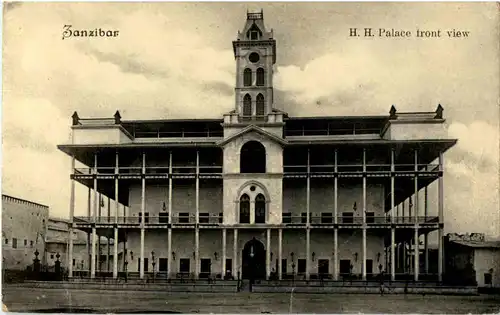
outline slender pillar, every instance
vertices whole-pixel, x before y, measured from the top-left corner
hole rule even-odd
[[[362,164],[363,170],[363,179],[362,186],[363,184],[362,195],[362,209],[363,207],[362,213],[363,217],[362,238],[362,280],[366,280],[366,262],[367,258],[366,247],[367,228],[366,215],[366,192],[367,188],[366,165],[366,149],[363,148]]]
[[[271,247],[271,229],[267,229],[266,245],[266,279],[269,280],[270,278],[270,269],[271,263],[270,259]]]
[[[414,187],[415,190],[414,195],[414,217],[415,223],[418,227],[419,205],[419,196],[418,177],[418,151],[416,148],[414,152],[415,168]]]
[[[195,208],[196,212],[195,219],[196,224],[195,231],[195,273],[196,271],[195,278],[198,279],[199,277],[200,269],[199,240],[199,235],[200,233],[198,225],[199,223],[199,151],[197,151],[196,154],[196,173],[195,186],[196,184],[195,193]]]
[[[94,227],[92,227],[92,237],[91,256],[92,256],[91,263],[91,277],[92,279],[95,278],[96,268],[96,258],[95,260],[96,254],[96,228]]]
[[[99,272],[101,272],[102,267],[101,260],[102,253],[101,242],[101,236],[98,232],[97,234],[97,258],[96,256],[97,262],[97,266],[96,270]],[[102,214],[102,196],[103,195],[99,194],[99,199],[98,204],[99,202],[98,211],[98,218],[99,222],[101,222]]]
[[[119,181],[118,177],[119,173],[119,154],[117,150],[115,158],[115,216],[114,220],[116,224],[118,224],[119,202]],[[118,275],[118,246],[119,242],[118,235],[118,229],[116,225],[114,229],[113,256],[113,278],[117,279]],[[125,259],[124,255],[122,259]],[[122,254],[125,255],[125,252]]]
[[[282,234],[283,230],[279,228],[278,233],[278,269],[280,270],[277,270],[279,276],[279,280],[282,280],[282,240]]]
[[[226,274],[226,250],[227,236],[227,232],[225,228],[223,228],[222,233],[222,258],[221,267],[222,265],[221,271],[223,280]]]
[[[335,171],[334,180],[334,224],[338,224],[338,173],[338,153],[337,149],[335,149],[334,162],[334,173]]]
[[[124,233],[123,252],[123,270],[124,272],[127,271],[127,270],[125,262],[129,260],[128,259],[126,256],[127,252],[127,246],[128,236],[127,231],[128,230],[124,229]],[[126,207],[127,206],[123,205],[123,217],[126,218],[127,214]]]
[[[197,227],[195,230],[195,273],[196,271],[195,278],[197,279],[199,278],[200,268],[199,248],[199,230]]]
[[[392,222],[391,231],[391,236],[390,255],[391,261],[390,265],[391,269],[391,280],[394,281],[395,279],[395,230],[394,219],[395,197],[395,187],[394,189],[395,183],[395,177],[394,179],[395,173],[395,153],[394,149],[391,149],[391,224]]]
[[[307,154],[307,168],[306,187],[306,204],[307,220],[307,224],[305,225],[309,226],[311,221],[310,218],[310,151],[308,147]]]
[[[306,230],[306,280],[309,280],[310,274],[311,261],[310,260],[310,230],[308,227]]]
[[[118,229],[116,226],[114,229],[114,235],[113,250],[114,248],[113,257],[113,278],[115,278],[115,280],[118,276]]]
[[[167,248],[168,252],[167,257],[167,276],[170,280],[171,275],[173,274],[172,269],[172,257],[173,259],[172,250],[172,229],[170,228],[168,228],[167,241]]]
[[[417,281],[418,281],[419,277],[419,241],[418,228],[415,228],[414,233],[414,280]]]
[[[68,248],[69,246],[68,253],[69,257],[68,258],[68,274],[69,278],[73,278],[73,225],[75,206],[75,181],[72,179],[70,179],[70,206],[69,204],[70,212],[70,220],[68,232],[68,239],[69,243]],[[71,159],[71,174],[73,174],[75,167],[75,159],[74,155]]]
[[[338,280],[338,274],[339,276],[338,267],[338,228],[334,228],[334,251],[333,272],[333,276],[335,281]]]
[[[168,183],[169,181],[168,190],[168,220],[169,224],[172,224],[172,202],[173,184],[172,173],[173,161],[172,150],[169,153],[169,176]],[[168,274],[167,277],[170,278],[170,275],[173,275],[172,268],[173,264],[172,263],[173,254],[172,256],[172,230],[170,226],[168,229],[168,240],[167,238],[168,245],[168,249],[167,270]]]
[[[98,208],[100,207],[98,193],[98,189],[97,184],[98,186],[97,175],[97,154],[95,154],[94,157],[94,201],[93,220],[94,224],[95,224],[97,217]],[[95,225],[93,225],[92,232],[92,238],[91,261],[91,278],[95,278],[96,268],[96,230]]]
[[[107,240],[107,246],[106,265],[106,272],[110,272],[110,262],[111,251],[110,242],[110,238],[108,235]],[[110,221],[111,215],[111,206],[110,199],[108,196],[108,201],[107,218],[107,222],[112,222]]]
[[[145,153],[142,153],[142,176],[141,183],[142,181],[141,198],[141,215],[142,219],[141,219],[140,242],[140,270],[139,268],[140,275],[140,279],[144,279],[144,264],[145,230],[145,175],[146,171],[145,167],[146,161],[146,157]]]
[[[238,268],[238,262],[237,264],[238,258],[238,245],[237,247],[238,241],[238,230],[236,229],[234,229],[233,246],[233,276],[236,280],[237,276]]]
[[[424,271],[426,274],[429,273],[429,265],[428,246],[428,235],[427,231],[424,235]],[[424,190],[424,215],[427,221],[428,211],[428,192],[427,185]]]
[[[443,153],[441,152],[439,156],[439,168],[440,170],[438,182],[438,216],[439,220],[438,243],[438,271],[439,281],[442,281],[443,274],[444,270],[443,266],[444,258],[443,234],[444,214],[444,182],[443,178],[444,174]]]
[[[91,250],[91,233],[87,233],[87,245],[86,243],[87,251],[87,260],[88,258],[87,267],[90,275],[91,264],[90,263],[92,259]],[[91,189],[89,186],[88,190],[87,205],[87,215],[90,221],[91,215]]]
[[[168,199],[168,209],[169,223],[172,224],[172,192],[173,188],[172,169],[173,162],[172,157],[173,159],[171,150],[169,156],[169,180]]]

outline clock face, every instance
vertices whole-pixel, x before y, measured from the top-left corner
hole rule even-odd
[[[260,57],[258,53],[254,52],[252,52],[249,56],[249,61],[253,63],[255,63],[259,61],[260,59]]]

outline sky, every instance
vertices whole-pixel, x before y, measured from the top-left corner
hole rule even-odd
[[[291,116],[386,115],[393,104],[400,111],[434,111],[439,103],[443,106],[448,135],[459,143],[445,154],[445,232],[480,232],[500,237],[499,186],[499,113],[500,87],[498,7],[495,3],[268,3],[4,3],[2,138],[2,193],[48,205],[52,216],[68,217],[70,182],[70,159],[55,146],[69,142],[72,112],[77,111],[80,117],[110,117],[119,109],[124,119],[217,118],[234,107],[235,64],[231,43],[244,25],[247,11],[263,11],[266,27],[273,29],[277,45],[277,62],[274,69],[275,107],[287,111]],[[382,38],[349,37],[349,29],[366,27],[405,30],[442,30],[442,38]],[[73,29],[107,29],[120,31],[116,38],[62,38],[63,25],[72,25]],[[85,215],[86,191],[78,186],[76,215]],[[448,38],[445,32],[452,29],[470,31],[468,38]]]

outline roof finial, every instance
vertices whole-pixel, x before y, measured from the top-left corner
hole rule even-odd
[[[74,126],[79,124],[79,117],[76,111],[75,111],[72,116],[72,125]]]
[[[443,119],[443,114],[444,108],[440,105],[442,104],[438,104],[438,106],[435,113],[436,113],[435,117],[433,118],[438,119]]]
[[[118,110],[117,110],[115,114],[114,113],[115,124],[120,124],[121,122],[121,116]]]
[[[396,106],[392,105],[389,114],[390,112],[390,117],[388,118],[393,119],[395,119],[397,117],[396,112],[397,112],[395,107]]]

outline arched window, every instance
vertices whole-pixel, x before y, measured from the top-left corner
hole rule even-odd
[[[240,173],[266,173],[266,153],[265,148],[260,142],[254,141],[249,141],[245,143],[241,149],[240,156]]]
[[[256,116],[260,116],[258,117],[261,118],[265,115],[265,102],[264,97],[262,94],[258,94],[256,100]]]
[[[240,214],[239,219],[240,223],[250,223],[250,199],[248,195],[246,194],[245,194],[241,196],[240,201]]]
[[[266,223],[266,201],[264,195],[260,194],[259,193],[256,197],[255,202],[255,223]]]
[[[264,86],[265,80],[264,74],[264,70],[263,68],[259,68],[257,69],[256,78],[256,85],[259,86]]]
[[[243,77],[244,86],[251,86],[252,84],[252,70],[248,68],[247,68],[244,70]]]
[[[252,116],[252,105],[251,96],[248,94],[246,94],[243,99],[243,116],[248,117]]]

